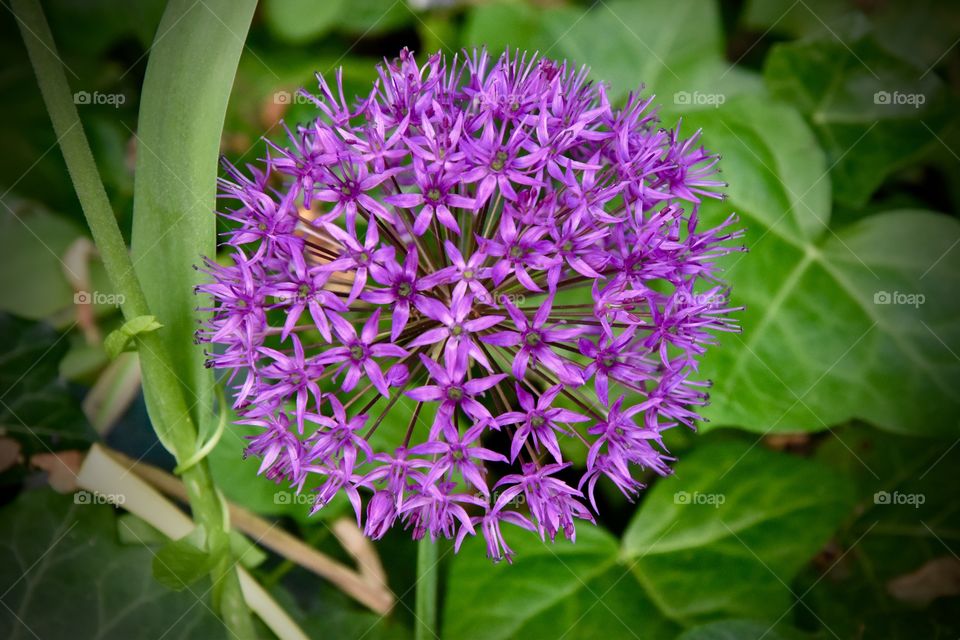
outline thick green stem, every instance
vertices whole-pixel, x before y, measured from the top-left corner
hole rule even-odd
[[[112,284],[122,300],[122,313],[127,320],[151,313],[99,175],[79,118],[50,30],[37,0],[13,0],[13,7],[48,111],[81,206]],[[139,334],[137,340],[145,388],[149,387],[155,400],[151,407],[151,418],[160,439],[170,446],[179,462],[189,458],[197,447],[197,430],[179,380],[172,366],[161,331]],[[183,473],[194,520],[207,531],[209,548],[224,548],[222,542],[227,535],[220,501],[206,462],[202,460]],[[244,600],[232,558],[227,554],[218,564],[212,575],[224,621],[236,637],[243,639],[255,637],[252,621]]]
[[[430,539],[429,535],[425,535],[418,543],[417,563],[415,640],[434,640],[439,637],[437,630],[437,605],[439,564],[438,555],[438,544]]]

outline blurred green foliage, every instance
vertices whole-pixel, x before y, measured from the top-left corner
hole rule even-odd
[[[604,520],[579,527],[577,544],[544,545],[524,532],[507,538],[518,554],[513,566],[489,564],[477,539],[444,556],[443,638],[678,638],[684,640],[834,638],[956,638],[960,632],[956,588],[959,523],[955,475],[960,453],[960,302],[954,292],[960,280],[960,136],[957,125],[960,12],[955,4],[933,1],[861,3],[848,0],[656,0],[439,2],[263,0],[246,41],[230,100],[220,152],[241,165],[265,154],[262,135],[280,141],[284,126],[314,118],[313,108],[294,92],[315,87],[314,74],[341,68],[347,94],[364,94],[376,76],[375,63],[407,46],[421,53],[478,46],[527,49],[589,65],[617,101],[636,89],[656,95],[663,126],[702,132],[705,145],[721,153],[728,200],[706,206],[701,215],[714,224],[736,210],[747,230],[748,253],[727,261],[733,304],[744,304],[742,335],[724,335],[703,364],[702,375],[715,380],[706,435],[671,434],[667,442],[679,459],[674,477],[655,480],[634,506],[606,486],[598,490]],[[78,506],[40,489],[25,460],[47,449],[82,448],[95,439],[76,399],[105,360],[98,339],[118,323],[112,304],[96,307],[94,335],[76,313],[77,274],[90,291],[109,292],[96,256],[66,257],[87,232],[10,12],[0,19],[4,101],[0,104],[1,310],[5,348],[0,359],[0,427],[26,454],[0,474],[6,503],[0,527],[3,601],[47,639],[108,625],[104,637],[159,634],[173,624],[169,637],[213,637],[217,621],[187,593],[167,592],[149,576],[152,555],[166,540],[122,541],[111,506]],[[130,232],[140,86],[164,3],[54,0],[44,3],[74,90],[124,97],[113,104],[80,104],[81,116],[121,227]],[[398,531],[377,545],[400,604],[381,621],[311,574],[271,557],[253,569],[313,637],[405,637],[411,624],[414,546]],[[262,515],[281,518],[284,526],[338,558],[344,554],[325,534],[326,519],[344,513],[342,501],[316,517],[256,474],[258,461],[242,459],[244,429],[226,433],[209,461],[226,497]],[[142,410],[133,410],[114,430],[110,441],[136,455],[158,455]],[[391,443],[407,419],[400,404],[377,436]],[[0,611],[0,636],[29,635]],[[105,598],[126,613],[112,616],[101,607]],[[894,304],[897,295],[913,296],[914,304]],[[17,577],[36,561],[43,570]],[[62,536],[48,560],[41,553]]]

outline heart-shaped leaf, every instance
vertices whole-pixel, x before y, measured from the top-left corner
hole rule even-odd
[[[0,361],[0,429],[15,437],[25,449],[27,454],[87,446],[97,437],[83,413],[79,403],[59,374],[58,368],[69,347],[69,341],[46,324],[29,322],[0,312],[0,335],[4,336],[4,348]]]
[[[844,478],[810,461],[769,451],[749,443],[731,442],[706,445],[684,456],[676,466],[674,476],[659,481],[649,492],[623,537],[623,548],[635,576],[666,616],[689,623],[729,617],[745,617],[775,620],[787,607],[792,596],[788,584],[834,532],[853,504],[853,491]]]
[[[950,638],[960,636],[960,622],[956,614],[956,596],[947,595],[956,583],[955,577],[942,570],[931,573],[931,562],[945,561],[955,567],[960,548],[954,533],[960,529],[960,511],[956,510],[955,472],[960,462],[960,448],[954,439],[922,439],[879,432],[860,424],[837,431],[819,446],[816,456],[821,462],[843,472],[857,483],[857,518],[853,518],[839,531],[825,567],[807,571],[797,580],[797,592],[803,595],[803,604],[797,606],[797,618],[806,617],[812,628],[827,628],[826,636],[911,640],[917,638]]]
[[[691,113],[684,125],[703,128],[707,147],[722,151],[729,201],[706,208],[714,220],[734,209],[743,217],[749,254],[733,256],[726,265],[734,303],[748,306],[740,316],[744,334],[721,335],[720,345],[707,354],[701,372],[716,383],[705,415],[718,425],[735,425],[762,432],[820,430],[858,416],[890,430],[919,433],[956,433],[960,362],[953,353],[960,353],[960,301],[952,293],[960,272],[960,253],[952,249],[960,238],[960,225],[952,218],[925,211],[899,211],[871,216],[838,231],[829,230],[829,180],[821,153],[799,116],[788,107],[767,104],[755,99],[738,99],[718,109]]]
[[[496,640],[521,637],[578,639],[586,638],[625,639],[653,639],[669,637],[679,628],[660,613],[625,566],[619,563],[617,539],[598,527],[583,525],[578,528],[577,542],[542,543],[527,531],[505,529],[511,547],[517,554],[512,565],[505,563],[494,565],[485,557],[483,541],[475,538],[466,542],[452,564],[443,619],[443,637],[477,640]]]
[[[752,617],[773,620],[786,608],[791,594],[786,585],[824,544],[852,505],[852,490],[841,477],[813,462],[752,447],[747,443],[732,442],[707,445],[686,456],[678,465],[675,477],[660,480],[648,494],[624,536],[622,547],[605,530],[583,523],[578,527],[576,543],[543,544],[528,532],[505,528],[506,540],[516,553],[513,565],[493,564],[485,557],[482,539],[468,540],[452,563],[446,598],[444,637],[491,639],[526,637],[602,638],[664,638],[678,625],[689,625],[732,617]]]
[[[152,552],[141,545],[119,545],[116,538],[116,520],[113,507],[105,504],[78,504],[70,497],[44,490],[25,492],[13,503],[4,507],[0,519],[0,584],[4,585],[5,614],[0,616],[0,637],[15,640],[38,638],[118,638],[151,637],[177,638],[218,637],[224,633],[221,623],[205,604],[197,601],[201,593],[169,591],[155,581],[150,572]]]
[[[869,35],[841,40],[831,33],[821,38],[784,43],[773,48],[765,63],[764,76],[771,93],[797,105],[808,117],[828,154],[835,198],[841,203],[860,208],[890,173],[913,162],[927,150],[938,147],[937,132],[942,131],[948,122],[949,112],[943,84],[935,74],[891,54]]]

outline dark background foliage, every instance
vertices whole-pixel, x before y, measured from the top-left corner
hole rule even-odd
[[[446,2],[371,0],[264,0],[258,8],[234,85],[220,150],[235,163],[251,162],[265,152],[261,134],[279,140],[281,119],[293,124],[313,114],[292,92],[342,65],[348,93],[365,92],[377,61],[407,46],[420,53],[485,45],[495,52],[513,46],[589,65],[617,101],[641,84],[656,95],[664,125],[703,130],[707,146],[722,153],[728,200],[708,205],[703,217],[718,223],[730,210],[741,214],[750,251],[727,262],[734,302],[745,305],[742,335],[723,336],[701,369],[714,383],[709,419],[697,434],[673,433],[668,444],[679,459],[674,477],[654,481],[636,505],[604,487],[600,527],[580,526],[576,544],[543,545],[526,534],[509,539],[519,555],[513,566],[489,564],[476,540],[442,556],[442,636],[446,638],[680,638],[684,640],[814,638],[957,638],[960,634],[960,511],[957,500],[960,374],[960,220],[960,134],[956,110],[960,71],[960,7],[955,2],[872,0],[650,0]],[[0,637],[215,637],[219,624],[194,593],[169,591],[151,572],[151,559],[165,537],[122,510],[54,493],[56,472],[39,471],[34,456],[85,449],[96,440],[160,466],[173,466],[149,426],[131,353],[109,365],[100,339],[119,323],[12,15],[2,2],[0,100],[0,337]],[[124,233],[130,230],[139,93],[163,1],[52,0],[44,3],[105,185]],[[250,568],[313,638],[398,638],[410,634],[415,550],[407,535],[396,531],[376,546],[400,604],[385,618],[372,614],[311,573],[270,554],[260,554]],[[274,485],[255,476],[257,462],[243,459],[238,428],[210,456],[216,478],[225,495],[339,559],[347,559],[327,527],[342,505],[308,520],[305,505],[277,502]],[[78,291],[97,292],[93,305],[75,304]]]

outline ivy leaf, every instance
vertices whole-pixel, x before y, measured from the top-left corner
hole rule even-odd
[[[724,44],[719,13],[715,3],[695,0],[656,0],[640,3],[622,0],[598,3],[590,9],[567,7],[540,8],[523,3],[497,2],[479,5],[470,12],[464,32],[464,43],[469,46],[487,45],[495,55],[507,48],[539,50],[543,56],[591,66],[591,77],[609,83],[611,98],[618,101],[644,84],[644,94],[657,93],[660,104],[679,103],[683,110],[706,106],[697,100],[684,101],[684,96],[709,96],[710,100],[726,100],[739,93],[761,90],[762,84],[754,73],[732,67],[723,57]],[[693,32],[698,34],[695,39],[685,35]]]
[[[123,513],[116,518],[117,526],[117,538],[121,544],[160,545],[168,543],[169,539],[166,535],[141,518],[131,513]]]
[[[408,627],[403,624],[396,615],[381,616],[361,607],[333,585],[322,581],[318,584],[311,585],[309,598],[296,597],[281,582],[270,586],[269,591],[283,609],[305,630],[322,630],[321,638],[377,640],[408,640],[414,636]]]
[[[745,617],[775,620],[788,606],[792,596],[787,585],[830,537],[853,505],[853,491],[844,478],[821,465],[737,441],[705,445],[685,455],[675,468],[675,476],[659,481],[649,492],[623,537],[623,550],[638,581],[666,615],[687,624],[725,617]]]
[[[194,595],[168,591],[153,579],[150,572],[151,551],[141,546],[121,545],[117,543],[115,510],[110,506],[99,504],[75,504],[71,497],[59,495],[46,489],[23,493],[0,512],[0,582],[7,591],[2,601],[15,615],[0,615],[0,637],[16,640],[36,638],[153,637],[175,638],[219,637],[223,633],[221,623],[206,606],[199,605]]]
[[[960,551],[955,532],[960,529],[960,512],[956,507],[956,470],[960,464],[960,447],[955,447],[956,439],[921,439],[880,432],[859,424],[834,432],[817,450],[817,459],[850,477],[857,484],[856,516],[837,534],[837,541],[818,571],[807,570],[798,581],[797,592],[803,595],[804,606],[797,606],[797,619],[813,630],[828,628],[839,636],[905,640],[917,638],[954,638],[960,636],[960,625],[956,613],[956,597],[940,597],[924,607],[894,598],[891,582],[920,569],[936,557],[954,558]]]
[[[960,353],[960,301],[952,293],[960,273],[960,253],[950,250],[960,238],[960,223],[929,211],[896,211],[873,215],[835,232],[828,228],[830,218],[827,168],[808,129],[790,107],[767,104],[757,99],[737,99],[718,109],[689,114],[684,126],[703,128],[706,146],[722,151],[729,201],[706,207],[706,219],[716,220],[734,210],[742,215],[749,254],[732,256],[727,265],[733,303],[748,307],[739,315],[744,333],[720,335],[720,345],[707,352],[701,373],[716,383],[704,415],[718,425],[735,425],[760,432],[817,431],[859,416],[892,431],[919,433],[956,433],[960,361],[950,353]]]
[[[796,37],[835,37],[836,30],[870,24],[878,43],[889,51],[925,70],[945,61],[960,27],[960,10],[955,3],[945,3],[940,0],[914,0],[910,2],[890,2],[866,6],[855,2],[838,2],[834,0],[747,0],[741,18],[745,27],[758,32],[780,34]]]
[[[796,37],[826,32],[826,25],[835,25],[840,21],[848,21],[862,18],[862,15],[852,3],[832,0],[806,0],[802,3],[791,0],[746,0],[741,19],[745,27],[763,33],[771,32]]]
[[[736,298],[748,305],[742,316],[744,336],[724,336],[721,346],[707,356],[703,372],[718,382],[712,406],[704,413],[718,424],[734,424],[758,431],[815,431],[859,417],[891,431],[920,434],[957,434],[958,384],[960,380],[960,362],[953,354],[958,351],[960,302],[951,292],[956,286],[960,256],[949,251],[960,236],[960,223],[946,216],[924,211],[898,211],[875,215],[814,242],[789,241],[760,226],[748,234],[747,244],[757,246],[747,262],[739,263],[729,272]]]
[[[475,538],[466,541],[452,564],[445,603],[442,637],[496,640],[521,637],[578,640],[583,638],[628,639],[658,639],[674,635],[679,628],[660,613],[625,566],[620,564],[616,539],[599,527],[581,523],[577,532],[577,542],[541,543],[535,534],[505,525],[504,531],[510,545],[517,553],[512,566],[504,562],[494,565],[485,555],[483,540]]]
[[[0,359],[0,427],[18,439],[28,455],[34,452],[84,447],[97,438],[66,383],[59,375],[58,367],[69,347],[69,341],[45,324],[28,322],[0,312],[0,333],[5,339],[5,347]]]
[[[950,119],[944,86],[937,76],[886,51],[868,34],[855,39],[846,38],[841,42],[833,36],[776,45],[765,60],[764,75],[768,87],[774,95],[797,105],[809,119],[829,156],[834,195],[841,204],[860,208],[889,174],[916,161],[927,151],[939,145],[935,136],[944,129]]]
[[[960,30],[960,7],[955,3],[944,3],[939,0],[916,0],[910,3],[892,2],[877,6],[871,17],[877,39],[885,48],[925,70],[941,65],[947,66],[948,56]]]
[[[676,638],[676,640],[797,640],[805,636],[795,631],[783,631],[781,627],[773,628],[771,624],[747,620],[724,620],[696,627],[688,630]]]
[[[693,0],[658,0],[641,4],[624,0],[601,3],[578,23],[570,25],[568,34],[557,33],[559,57],[569,57],[583,63],[590,64],[595,77],[604,79],[620,92],[634,90],[641,81],[654,92],[661,93],[664,86],[677,84],[688,70],[705,62],[722,56],[723,41],[716,3]],[[693,39],[683,34],[698,33]]]
[[[491,563],[485,556],[483,539],[470,538],[452,562],[445,604],[444,637],[466,637],[487,640],[523,637],[602,637],[609,639],[669,637],[681,625],[687,626],[732,617],[746,617],[775,620],[789,604],[790,592],[780,580],[788,583],[824,544],[854,503],[852,491],[841,476],[816,463],[735,442],[721,442],[696,449],[678,464],[675,477],[660,480],[649,493],[625,533],[621,547],[605,530],[582,522],[577,528],[577,543],[543,544],[531,533],[505,526],[506,541],[517,552],[513,565]]]

